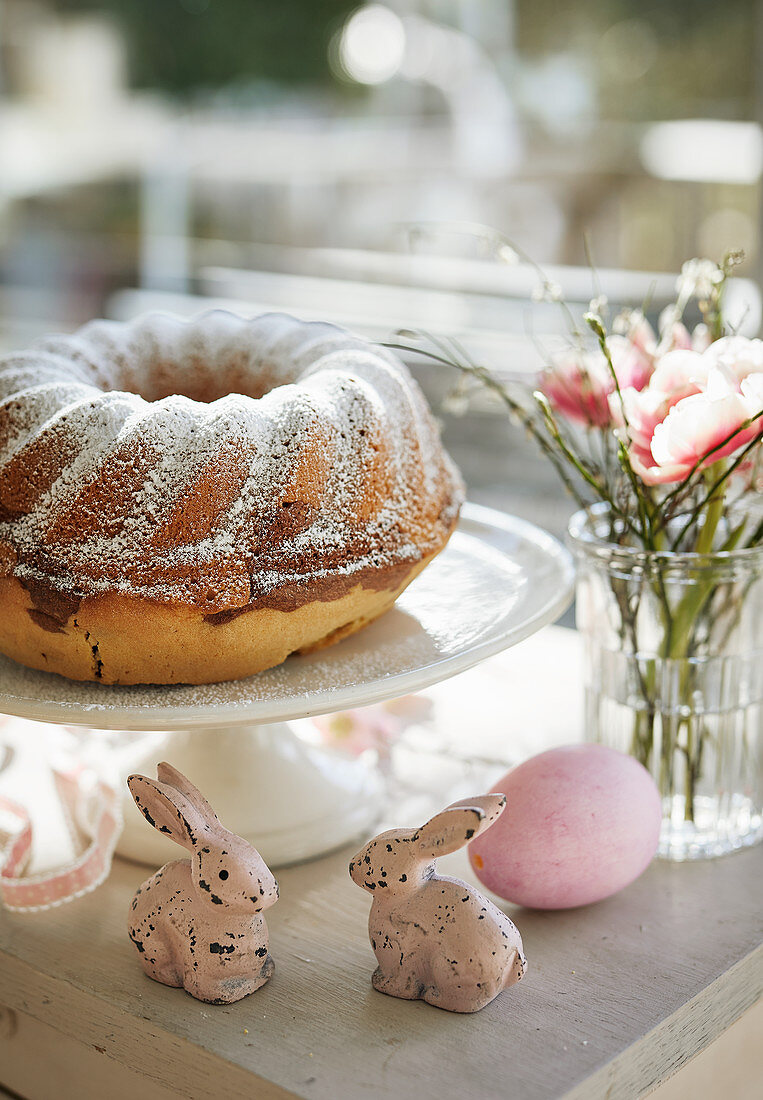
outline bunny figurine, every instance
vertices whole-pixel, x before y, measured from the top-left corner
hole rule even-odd
[[[127,786],[148,823],[190,851],[191,858],[170,862],[143,883],[134,896],[129,917],[129,932],[147,976],[167,985],[185,988],[195,999],[224,1005],[237,1001],[265,984],[274,972],[274,963],[268,951],[268,931],[262,912],[278,900],[278,884],[255,847],[224,828],[205,798],[182,774],[165,762],[157,766],[158,782],[140,775],[130,775]]]
[[[505,795],[493,794],[466,799],[452,804],[417,830],[399,829],[384,832],[368,843],[352,860],[348,868],[352,881],[373,894],[368,933],[379,965],[371,978],[375,990],[403,999],[423,999],[432,1005],[455,1012],[475,1012],[489,1003],[498,993],[522,979],[526,969],[520,934],[508,916],[474,888],[457,879],[437,875],[434,859],[460,848],[494,822],[504,809]]]

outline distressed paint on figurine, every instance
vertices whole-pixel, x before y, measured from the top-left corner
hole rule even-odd
[[[348,867],[353,882],[373,894],[369,923],[369,936],[378,964],[371,981],[376,990],[403,999],[422,999],[435,1006],[455,1012],[474,1012],[484,1007],[502,991],[520,980],[527,969],[520,934],[509,917],[477,890],[458,879],[437,875],[434,858],[458,850],[497,820],[506,803],[505,795],[495,794],[470,798],[454,803],[417,830],[392,830],[375,837],[353,859]]]
[[[128,931],[147,976],[166,985],[185,988],[193,997],[213,1004],[233,1003],[264,985],[275,970],[268,948],[268,931],[262,912],[278,901],[278,883],[258,852],[251,844],[224,828],[207,801],[184,776],[165,762],[157,767],[158,782],[136,774],[128,778],[129,789],[140,811],[153,827],[190,851],[191,858],[170,862],[145,881],[134,895],[129,915]]]

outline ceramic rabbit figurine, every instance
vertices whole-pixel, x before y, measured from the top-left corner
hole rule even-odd
[[[190,858],[170,862],[143,883],[133,898],[129,918],[129,935],[139,953],[140,962],[148,976],[169,986],[181,986],[196,999],[217,1004],[233,1003],[264,985],[275,970],[268,948],[268,931],[262,912],[278,900],[278,884],[254,846],[224,828],[204,797],[182,774],[165,762],[157,767],[158,782],[137,774],[129,777],[127,786],[148,823],[192,852]]]
[[[417,830],[396,829],[381,834],[367,844],[348,866],[353,882],[374,894],[369,920],[369,936],[379,965],[371,978],[374,987],[381,992],[405,999],[422,999],[435,1006],[455,1012],[474,1012],[486,1006],[498,993],[521,979],[526,969],[520,934],[510,919],[477,890],[457,879],[436,875],[434,858],[457,850],[497,819],[506,803],[505,795],[495,794],[466,799],[449,806]]]

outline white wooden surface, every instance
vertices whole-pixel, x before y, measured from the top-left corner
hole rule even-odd
[[[706,1045],[759,997],[763,980],[761,850],[754,850],[711,864],[674,866],[658,862],[626,892],[597,906],[564,913],[516,912],[531,968],[526,981],[475,1016],[448,1015],[421,1003],[400,1002],[375,993],[368,982],[374,962],[364,927],[369,905],[345,873],[349,851],[279,874],[283,897],[269,921],[277,974],[266,988],[232,1008],[204,1006],[179,991],[158,986],[143,976],[123,929],[128,903],[144,872],[122,863],[99,893],[67,907],[32,917],[0,915],[0,988],[4,1004],[22,1015],[23,1025],[5,1043],[15,1044],[29,1018],[77,1041],[118,1067],[140,1072],[149,1083],[193,1097],[289,1096],[327,1100],[340,1097],[442,1098],[462,1084],[479,1097],[558,1098],[635,1097],[650,1089]],[[38,1037],[30,1051],[39,1072],[55,1053]],[[78,1089],[65,1095],[96,1096],[84,1059]]]
[[[346,868],[352,849],[279,874],[282,899],[268,915],[277,974],[267,987],[233,1007],[209,1007],[144,978],[125,932],[126,907],[145,870],[122,862],[99,892],[52,912],[23,917],[0,911],[0,1084],[35,1100],[71,1100],[186,1097],[264,1098],[437,1100],[466,1093],[487,1100],[505,1096],[521,1100],[617,1100],[646,1094],[716,1038],[762,996],[763,984],[763,846],[718,861],[679,865],[655,862],[640,880],[611,900],[579,910],[553,913],[509,909],[523,935],[530,968],[527,979],[475,1016],[452,1016],[419,1002],[402,1002],[379,995],[369,985],[374,961],[365,931],[369,900],[348,879]],[[542,636],[487,667],[507,687],[512,664],[521,678],[549,652]],[[561,666],[557,655],[545,668],[553,668],[555,726],[550,740],[565,740],[564,699],[558,694],[575,665]],[[517,740],[530,739],[531,706],[518,700],[504,721],[517,724]],[[472,877],[461,854],[442,862],[449,871]],[[459,681],[453,680],[447,697],[455,704]],[[474,689],[463,678],[462,697]]]

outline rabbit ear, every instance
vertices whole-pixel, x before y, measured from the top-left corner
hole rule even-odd
[[[159,831],[167,835],[173,840],[190,850],[194,850],[198,839],[206,830],[206,823],[186,797],[174,788],[140,775],[131,775],[127,781],[131,793],[138,807],[148,822]]]
[[[182,773],[166,762],[160,762],[157,766],[157,778],[163,785],[176,789],[193,806],[201,817],[210,825],[219,824],[219,819],[210,805],[201,793]]]
[[[502,793],[492,793],[486,795],[474,796],[457,801],[450,805],[447,809],[452,810],[464,807],[474,807],[483,811],[486,819],[480,827],[480,831],[487,829],[502,813],[506,805],[506,796]]]
[[[419,830],[417,846],[425,858],[433,858],[456,851],[492,824],[502,812],[506,802],[505,796],[500,794],[468,798],[455,803],[436,815]]]

